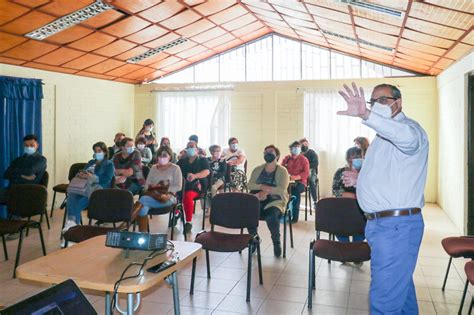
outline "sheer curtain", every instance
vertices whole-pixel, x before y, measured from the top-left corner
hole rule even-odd
[[[353,139],[360,136],[369,138],[370,143],[375,135],[374,131],[362,124],[359,118],[336,115],[337,111],[346,109],[346,104],[342,97],[338,94],[338,90],[328,89],[304,90],[304,133],[310,143],[316,150],[320,158],[319,170],[320,192],[322,197],[327,197],[332,195],[332,182],[333,176],[336,170],[345,165],[345,153],[348,148],[354,146]],[[365,95],[370,94],[371,88],[364,87]]]
[[[185,91],[181,92],[157,92],[158,134],[159,137],[166,136],[170,138],[172,149],[177,151],[185,147],[190,135],[195,134],[199,136],[199,146],[207,151],[208,147],[213,144],[218,144],[222,145],[226,144],[229,136],[230,124],[230,92],[226,91],[192,92]]]

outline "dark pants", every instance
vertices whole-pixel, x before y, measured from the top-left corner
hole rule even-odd
[[[270,231],[273,244],[280,244],[280,222],[279,217],[280,219],[281,211],[276,207],[270,207],[264,210],[261,204],[260,215],[260,219],[265,220],[268,227]],[[257,228],[248,228],[248,232],[253,235],[257,235]]]
[[[309,189],[312,200],[316,203],[317,201],[317,191],[318,179],[317,175],[316,170],[312,169],[310,173],[310,177],[308,179],[309,183]]]
[[[291,189],[291,195],[296,197],[295,198],[293,205],[292,217],[293,222],[297,222],[298,221],[299,213],[301,198],[301,193],[305,191],[305,186],[300,182],[296,182]]]

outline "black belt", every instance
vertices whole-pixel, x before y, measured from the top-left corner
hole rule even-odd
[[[409,208],[411,209],[390,210],[381,211],[373,213],[365,213],[366,218],[369,220],[378,219],[388,217],[394,217],[412,215],[419,213],[421,213],[421,209],[419,208]]]

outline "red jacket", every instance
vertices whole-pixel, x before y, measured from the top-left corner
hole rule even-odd
[[[309,175],[310,170],[309,169],[309,162],[307,158],[302,154],[300,154],[295,158],[294,158],[290,155],[286,156],[283,160],[281,164],[287,169],[289,174],[292,176],[298,176],[298,174],[301,178],[301,182],[306,186]]]

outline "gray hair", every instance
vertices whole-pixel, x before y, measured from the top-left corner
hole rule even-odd
[[[401,93],[399,89],[396,86],[384,83],[385,84],[380,84],[374,87],[374,91],[379,88],[388,88],[391,90],[391,94],[393,98],[398,99],[402,98],[401,97]]]

